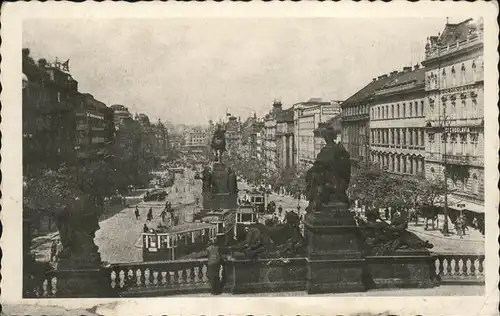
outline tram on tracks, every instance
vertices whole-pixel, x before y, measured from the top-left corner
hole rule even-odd
[[[264,213],[266,204],[265,194],[266,193],[255,190],[241,190],[241,191],[238,198],[238,204],[241,206],[246,206],[250,205],[256,209],[258,213]]]
[[[235,210],[223,209],[225,210],[202,210],[198,213],[194,215],[194,222],[206,223],[210,224],[215,225],[216,229],[216,240],[219,245],[226,245],[231,242],[233,238],[234,228],[236,221]]]
[[[250,205],[240,205],[236,212],[236,222],[234,228],[234,236],[236,240],[240,241],[244,239],[246,235],[245,228],[250,226],[258,222],[258,213],[254,206]]]
[[[182,225],[167,227],[159,227],[158,229],[142,234],[143,261],[177,260],[189,255],[200,253],[206,249],[211,239],[216,238],[217,232],[217,226],[210,223],[188,223]]]

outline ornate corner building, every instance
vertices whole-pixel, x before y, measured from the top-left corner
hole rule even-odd
[[[427,138],[425,149],[426,153],[426,177],[440,177],[446,172],[448,185],[452,190],[449,200],[449,208],[461,211],[466,210],[484,214],[484,93],[483,24],[481,19],[474,24],[472,18],[457,24],[447,23],[441,35],[429,37],[425,50],[425,59],[422,63],[426,68],[425,76],[426,104],[425,122]]]

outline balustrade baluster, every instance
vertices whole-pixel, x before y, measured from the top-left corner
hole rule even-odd
[[[125,272],[124,270],[120,269],[118,273],[118,278],[119,282],[118,283],[119,287],[122,288],[125,286],[126,279]]]
[[[51,278],[51,296],[55,297],[57,293],[57,276],[56,278],[55,276]]]
[[[116,278],[117,276],[115,271],[113,269],[110,274],[110,284],[112,289],[114,289],[116,286]]]
[[[208,269],[206,264],[203,264],[202,269],[202,279],[203,283],[207,283],[208,282],[208,278],[207,273]]]
[[[442,263],[443,265],[443,276],[447,276],[448,275],[449,261],[448,259],[443,259]]]
[[[134,286],[134,285],[136,282],[136,276],[132,268],[129,268],[127,275],[126,285],[129,286]]]
[[[472,276],[474,275],[473,270],[472,272],[474,266],[473,265],[473,261],[469,258],[467,258],[466,261],[466,267],[465,274],[468,276]]]
[[[178,277],[178,284],[181,285],[184,283],[183,274],[183,270],[179,270],[177,271]]]
[[[158,277],[159,273],[158,271],[154,271],[153,274],[153,284],[154,286],[158,286],[159,284],[159,282]]]
[[[49,283],[47,279],[44,279],[43,283],[42,284],[42,297],[48,297],[49,293]]]
[[[151,272],[149,268],[148,268],[144,270],[144,285],[146,286],[150,285],[150,276]]]
[[[462,258],[457,258],[456,261],[455,271],[454,275],[462,276],[463,274],[463,263],[464,259]]]
[[[479,275],[484,275],[484,257],[483,259],[479,258],[478,261],[478,265]]]
[[[192,267],[188,267],[188,269],[187,267],[185,271],[186,273],[186,282],[187,284],[191,284],[192,282]]]
[[[167,273],[166,271],[162,271],[161,274],[161,283],[162,285],[166,285],[167,283]]]
[[[194,283],[199,283],[200,281],[199,273],[200,269],[199,267],[194,267]]]
[[[136,284],[139,288],[142,284],[142,280],[141,279],[142,275],[142,271],[139,269],[137,269],[136,272]]]
[[[176,283],[177,283],[176,280],[176,275],[174,271],[169,271],[170,279],[170,284],[172,284],[172,285]]]

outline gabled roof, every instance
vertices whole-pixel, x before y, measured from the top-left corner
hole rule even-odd
[[[389,82],[397,78],[401,74],[399,73],[393,75],[385,77],[381,76],[375,80],[372,81],[341,104],[342,108],[352,105],[354,103],[368,99],[373,96],[375,91],[383,86]]]

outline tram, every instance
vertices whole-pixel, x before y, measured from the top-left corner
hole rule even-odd
[[[236,211],[236,222],[234,228],[234,238],[239,241],[243,240],[246,236],[245,232],[245,228],[258,222],[258,214],[254,206],[250,205],[241,205]]]
[[[226,210],[215,210],[203,211],[197,214],[196,220],[202,223],[208,223],[214,225],[216,228],[216,235],[217,243],[220,245],[229,243],[233,236],[236,219],[235,212],[234,210],[224,209]]]
[[[183,257],[204,251],[208,246],[209,241],[216,237],[217,229],[216,225],[208,223],[189,223],[176,226],[166,227],[161,227],[151,232],[142,234],[143,261],[151,261],[174,260],[182,259]]]

